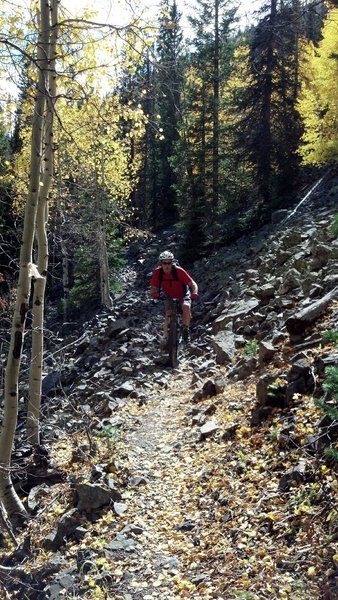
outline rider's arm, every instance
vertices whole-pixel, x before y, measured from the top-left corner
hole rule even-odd
[[[198,287],[197,283],[193,280],[192,280],[189,286],[192,294],[198,295]]]
[[[158,298],[159,296],[160,291],[159,286],[159,273],[158,269],[155,269],[152,274],[150,282],[150,293],[152,298]]]
[[[159,288],[154,286],[151,286],[150,289],[150,293],[153,298],[154,293],[155,294],[159,294]]]

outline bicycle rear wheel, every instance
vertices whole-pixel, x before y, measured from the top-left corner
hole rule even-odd
[[[168,350],[169,364],[172,368],[176,368],[178,364],[178,326],[176,314],[171,320],[169,327],[168,336]]]

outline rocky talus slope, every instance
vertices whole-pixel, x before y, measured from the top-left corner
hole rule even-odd
[[[19,444],[14,458],[19,467],[17,485],[24,493],[32,518],[25,532],[15,532],[16,546],[5,529],[0,576],[5,598],[103,598],[121,600],[223,599],[332,600],[338,598],[338,557],[337,464],[325,454],[325,448],[337,446],[338,424],[315,405],[314,398],[334,402],[323,389],[327,366],[336,366],[338,353],[334,343],[322,341],[326,331],[337,331],[338,299],[338,239],[331,231],[338,204],[338,180],[330,177],[296,212],[278,211],[271,224],[196,264],[191,272],[200,285],[200,299],[194,307],[191,346],[180,348],[180,366],[175,372],[167,367],[158,345],[162,319],[160,307],[149,302],[148,289],[149,274],[164,243],[174,250],[178,241],[174,230],[132,245],[128,254],[128,265],[121,274],[124,291],[115,301],[114,310],[99,314],[61,342],[48,356],[49,372],[44,380],[43,437],[45,456],[39,448],[39,469],[30,450]]]

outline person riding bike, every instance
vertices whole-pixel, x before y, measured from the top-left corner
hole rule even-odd
[[[187,343],[190,341],[190,333],[189,328],[191,320],[191,300],[198,300],[198,288],[197,284],[183,268],[175,264],[174,254],[169,251],[165,251],[160,254],[159,259],[160,265],[153,271],[150,282],[150,292],[153,299],[159,298],[162,289],[165,297],[165,314],[163,326],[163,339],[160,344],[165,347],[168,337],[168,328],[172,313],[172,305],[173,299],[180,299],[182,311],[182,326],[183,324],[182,335],[183,341]]]

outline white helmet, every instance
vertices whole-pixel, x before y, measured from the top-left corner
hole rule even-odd
[[[169,251],[165,251],[160,254],[159,259],[160,262],[164,260],[169,260],[173,261],[174,259],[174,255]]]

